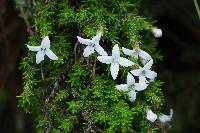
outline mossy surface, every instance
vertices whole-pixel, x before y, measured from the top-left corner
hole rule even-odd
[[[149,53],[155,61],[163,58],[156,49],[156,44],[152,34],[148,31],[152,28],[153,21],[140,15],[139,11],[141,0],[126,0],[122,1],[112,0],[83,0],[80,2],[76,1],[56,0],[37,1],[27,0],[16,0],[16,3],[25,18],[25,20],[29,25],[30,36],[28,39],[28,45],[40,45],[42,37],[49,36],[51,43],[51,50],[60,58],[55,62],[46,57],[39,66],[35,62],[35,52],[28,51],[27,56],[22,59],[20,70],[23,72],[24,86],[23,91],[18,98],[18,102],[19,108],[24,109],[27,113],[31,113],[35,118],[35,123],[37,132],[51,132],[55,133],[66,132],[107,132],[111,133],[118,132],[137,132],[141,133],[152,132],[159,132],[159,127],[153,124],[146,119],[146,109],[150,108],[157,113],[159,113],[164,103],[164,98],[161,89],[162,81],[156,80],[149,85],[147,89],[137,95],[137,100],[133,103],[129,101],[126,93],[119,92],[114,85],[125,82],[128,69],[124,68],[120,69],[117,80],[113,80],[110,74],[109,65],[102,64],[96,60],[97,54],[94,54],[88,58],[84,58],[82,54],[84,46],[78,43],[76,36],[81,36],[85,38],[92,38],[99,30],[103,31],[103,35],[100,41],[101,46],[110,54],[113,46],[117,43],[121,47],[134,48],[138,46]],[[130,59],[140,65],[139,61]]]

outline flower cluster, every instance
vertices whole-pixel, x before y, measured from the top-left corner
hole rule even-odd
[[[97,32],[96,36],[91,39],[84,39],[78,36],[77,37],[79,42],[86,45],[87,46],[84,50],[83,56],[86,57],[90,56],[90,55],[96,51],[101,55],[103,56],[107,56],[108,55],[106,51],[99,45],[99,41],[101,37],[102,33],[103,32]],[[58,58],[50,49],[50,40],[48,36],[45,36],[42,41],[40,46],[33,46],[27,45],[27,46],[30,51],[34,51],[37,52],[36,57],[36,63],[38,64],[42,61],[44,60],[44,56],[47,55],[50,59],[54,60],[58,60]],[[155,27],[151,29],[151,30],[155,37],[161,37],[162,35],[162,30]],[[142,51],[135,51],[132,56],[136,56],[135,57],[139,56],[145,58],[145,57],[143,56],[147,56],[146,52]],[[131,50],[130,52],[125,49],[123,50],[127,52],[127,53],[131,53],[128,55],[131,55],[132,54]],[[115,47],[116,51],[118,46]],[[151,56],[147,57],[146,58],[151,58],[149,57]],[[116,52],[113,53],[116,54]]]
[[[128,96],[130,101],[133,102],[136,100],[136,93],[140,91],[145,90],[149,84],[149,82],[153,81],[157,75],[157,73],[153,71],[150,70],[153,64],[153,60],[151,56],[146,52],[138,48],[132,50],[122,47],[122,50],[124,54],[132,57],[133,58],[139,58],[144,66],[137,69],[134,69],[129,72],[127,76],[127,84],[124,84],[116,85],[116,87],[119,91],[123,91],[128,92]],[[83,56],[87,57],[96,51],[99,55],[101,55],[96,58],[101,62],[106,64],[110,64],[110,67],[111,75],[114,80],[117,78],[120,65],[121,66],[126,67],[130,67],[134,65],[135,65],[135,63],[125,58],[120,56],[120,49],[118,45],[119,44],[115,44],[112,50],[112,55],[108,55],[106,51],[99,45],[100,38],[102,34],[101,32],[97,32],[96,36],[91,39],[84,39],[78,36],[77,37],[79,42],[88,46],[84,49]],[[139,82],[135,83],[135,77],[139,77]]]
[[[129,100],[132,102],[134,102],[136,98],[136,93],[140,91],[145,90],[149,84],[149,82],[153,81],[154,79],[157,75],[157,73],[153,71],[150,70],[150,69],[153,64],[153,60],[151,59],[149,62],[142,67],[138,69],[131,70],[129,74],[127,76],[127,84],[125,84],[117,85],[116,88],[121,91],[128,91]],[[139,78],[139,82],[137,83],[135,83],[135,81],[134,77],[138,77]],[[151,80],[148,80],[149,79]]]
[[[150,70],[153,64],[153,60],[151,56],[146,52],[142,50],[139,48],[131,50],[126,48],[122,47],[122,50],[124,54],[132,57],[133,58],[139,58],[144,66],[137,69],[134,69],[129,72],[127,76],[127,84],[124,84],[116,85],[116,87],[119,91],[123,91],[128,92],[129,101],[134,102],[136,98],[136,93],[140,91],[145,90],[149,84],[149,82],[153,81],[157,75],[157,73],[153,71]],[[84,49],[83,56],[86,57],[90,56],[92,54],[96,51],[100,56],[96,58],[101,62],[106,64],[110,64],[110,69],[112,78],[115,80],[118,76],[119,66],[128,67],[135,65],[135,63],[125,58],[120,56],[120,49],[117,43],[112,50],[112,54],[110,57],[107,53],[100,45],[99,42],[102,35],[102,32],[97,32],[96,36],[95,36],[91,39],[85,39],[78,36],[77,37],[78,41],[82,44],[86,45],[86,48]],[[47,36],[43,38],[43,39],[40,46],[31,46],[27,45],[28,49],[32,51],[36,51],[37,52],[36,57],[36,63],[39,64],[43,59],[44,61],[44,56],[47,55],[50,59],[55,60],[59,59],[58,58],[50,49],[50,41],[48,36]],[[160,33],[162,33],[160,29],[154,28],[152,30],[155,37],[158,37],[158,33],[161,37],[162,34]],[[135,80],[135,77],[138,77],[139,80],[136,84]]]
[[[120,56],[120,49],[118,45],[116,43],[112,49],[112,55],[108,55],[108,53],[103,49],[99,43],[100,39],[102,35],[102,32],[97,32],[96,36],[95,36],[91,39],[85,39],[78,36],[77,35],[78,42],[87,46],[84,50],[83,55],[84,57],[88,57],[96,51],[99,55],[97,58],[101,63],[110,64],[110,67],[111,75],[114,80],[117,78],[120,66],[133,68],[128,73],[126,79],[126,84],[124,84],[116,85],[116,89],[120,91],[126,92],[128,93],[128,97],[131,102],[134,102],[136,99],[136,94],[141,91],[145,90],[148,86],[150,82],[155,81],[153,80],[157,77],[157,73],[151,70],[151,68],[153,64],[153,59],[148,53],[137,47],[137,48],[131,50],[123,47],[122,48],[123,53],[128,56],[135,59],[139,59],[141,63],[144,66],[139,66],[138,65],[136,69],[133,69],[135,64],[134,62],[130,60]],[[36,63],[38,64],[42,61],[44,60],[44,56],[47,55],[50,59],[54,60],[58,60],[58,58],[50,49],[50,41],[48,36],[47,36],[43,38],[43,39],[40,46],[31,46],[27,45],[28,49],[31,51],[35,51],[37,52],[36,57]],[[146,117],[149,121],[154,122],[157,118],[163,123],[167,122],[171,120],[173,114],[173,110],[171,108],[170,113],[170,115],[161,114],[158,116],[150,110],[147,110],[147,115]],[[159,29],[153,27],[152,31],[155,37],[161,37],[163,32]]]
[[[161,113],[159,116],[154,113],[151,109],[150,109],[146,111],[147,115],[146,113],[146,117],[149,121],[154,122],[158,119],[159,121],[163,123],[171,121],[173,114],[173,109],[170,109],[170,114],[168,115],[164,115],[166,114]]]
[[[151,56],[146,52],[138,48],[132,50],[122,47],[122,50],[124,54],[132,57],[133,58],[139,58],[144,66],[130,71],[127,76],[127,84],[116,85],[116,88],[121,91],[128,91],[128,95],[130,102],[134,102],[136,98],[136,93],[138,92],[146,89],[149,83],[149,82],[153,81],[157,74],[156,72],[150,70],[153,64],[153,60]],[[110,64],[110,69],[112,77],[114,80],[118,77],[119,66],[128,67],[135,65],[135,63],[125,58],[120,56],[120,49],[117,43],[112,50],[112,54],[110,57],[107,53],[100,45],[99,42],[102,35],[102,32],[97,32],[96,36],[95,36],[91,39],[85,39],[78,36],[77,37],[78,41],[82,44],[86,45],[86,48],[84,49],[83,56],[86,57],[90,56],[92,54],[96,51],[100,56],[96,58],[101,62],[106,64]],[[50,49],[50,41],[48,36],[47,36],[43,38],[43,39],[40,46],[31,46],[27,45],[28,49],[32,51],[36,51],[37,52],[36,57],[36,63],[39,64],[43,59],[44,61],[44,56],[47,55],[50,59],[55,60],[59,59],[58,58]],[[139,82],[137,83],[135,82],[135,78],[133,77],[139,77]]]

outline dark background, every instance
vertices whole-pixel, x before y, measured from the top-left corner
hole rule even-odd
[[[146,0],[148,4],[144,5],[145,9],[143,13],[148,17],[150,16],[158,20],[157,26],[163,30],[163,37],[158,39],[159,44],[157,49],[161,50],[164,60],[157,63],[158,69],[159,79],[165,82],[163,88],[166,98],[166,113],[168,113],[170,108],[174,108],[174,115],[170,132],[181,133],[196,132],[200,131],[199,121],[200,123],[200,96],[199,98],[200,90],[200,18],[199,20],[192,0]],[[34,132],[32,116],[25,114],[17,108],[16,96],[20,94],[22,86],[22,74],[19,70],[19,64],[22,56],[25,55],[25,38],[27,37],[25,24],[22,17],[19,14],[14,8],[14,3],[9,0],[0,0],[0,133],[11,133],[20,132],[18,133]]]

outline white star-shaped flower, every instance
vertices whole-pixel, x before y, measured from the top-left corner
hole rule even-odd
[[[128,91],[132,90],[141,91],[147,88],[148,85],[145,80],[142,79],[144,78],[139,78],[139,83],[135,83],[135,80],[133,76],[131,75],[133,74],[128,73],[127,78],[127,84],[124,84],[116,85],[116,88],[120,91]]]
[[[154,27],[151,29],[153,34],[154,34],[155,37],[162,37],[162,30],[156,27]]]
[[[149,121],[154,122],[157,118],[158,116],[154,113],[153,113],[151,109],[150,109],[146,111],[147,115],[146,113],[146,117]]]
[[[157,78],[157,73],[153,71],[150,70],[153,64],[153,60],[150,60],[144,67],[137,69],[131,71],[131,72],[134,76],[145,77],[149,78],[151,80],[149,81],[153,81],[155,78],[156,76]]]
[[[148,61],[152,59],[152,57],[146,52],[140,49],[135,49],[131,50],[123,47],[122,48],[123,53],[129,56],[136,58],[140,57],[141,59],[141,61],[143,65],[147,63]]]
[[[127,67],[130,66],[134,65],[135,64],[131,61],[125,58],[121,57],[120,56],[120,51],[117,43],[113,48],[112,51],[112,56],[98,56],[97,58],[100,62],[108,64],[111,64],[111,67],[110,68],[111,74],[114,80],[117,78],[118,73],[119,69],[119,65]]]
[[[44,56],[47,55],[50,59],[55,60],[59,59],[58,58],[50,49],[50,41],[48,36],[44,37],[42,41],[40,46],[31,46],[27,45],[28,49],[31,51],[35,51],[37,52],[36,57],[36,63],[39,64],[43,59],[44,61]]]
[[[97,32],[96,36],[95,36],[91,39],[84,39],[78,36],[77,37],[79,42],[83,44],[87,45],[85,49],[84,48],[83,56],[86,57],[90,56],[91,54],[95,52],[95,49],[100,55],[105,56],[109,55],[107,53],[99,44],[100,39],[102,34],[101,32]]]
[[[163,123],[171,121],[173,114],[173,109],[170,109],[170,115],[166,115],[162,113],[160,115],[158,119]]]

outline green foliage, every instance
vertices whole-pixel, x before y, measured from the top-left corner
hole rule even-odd
[[[199,6],[197,0],[193,0],[194,2],[195,7],[199,18],[200,20],[200,11]]]
[[[38,69],[34,69],[30,64],[30,60],[28,58],[24,58],[21,64],[21,65],[20,69],[24,71],[23,76],[23,80],[25,80],[26,81],[24,85],[24,90],[20,96],[18,96],[19,102],[19,106],[25,109],[26,112],[30,112],[32,107],[36,104],[34,100],[33,101],[33,97],[36,92],[36,91],[33,90],[34,87],[37,86],[38,81],[34,78],[35,74],[37,73]]]
[[[23,91],[18,97],[19,107],[32,114],[35,118],[37,132],[51,132],[55,133],[68,132],[107,132],[111,133],[118,132],[159,132],[159,128],[151,124],[145,117],[147,108],[151,108],[159,112],[162,108],[164,102],[164,98],[161,89],[162,81],[155,81],[143,92],[137,95],[137,99],[133,104],[129,101],[126,93],[120,92],[115,88],[115,85],[126,81],[127,72],[131,69],[125,68],[120,69],[119,78],[115,81],[110,77],[109,66],[99,63],[96,59],[96,53],[88,58],[83,58],[82,54],[84,46],[77,44],[77,35],[92,38],[99,30],[103,31],[103,36],[100,43],[105,50],[111,53],[112,47],[116,42],[122,47],[133,48],[140,47],[150,53],[155,60],[163,58],[156,49],[155,41],[152,36],[145,31],[152,27],[152,20],[146,18],[140,15],[138,10],[141,4],[140,0],[129,1],[105,0],[84,0],[79,2],[60,0],[35,1],[29,0],[16,0],[16,3],[25,16],[26,20],[35,27],[29,37],[28,45],[39,45],[42,37],[48,35],[51,41],[51,48],[60,59],[56,61],[52,61],[47,58],[39,65],[35,64],[35,52],[28,52],[28,56],[23,58],[20,69],[23,73],[24,86]],[[139,65],[137,60],[129,58]]]

